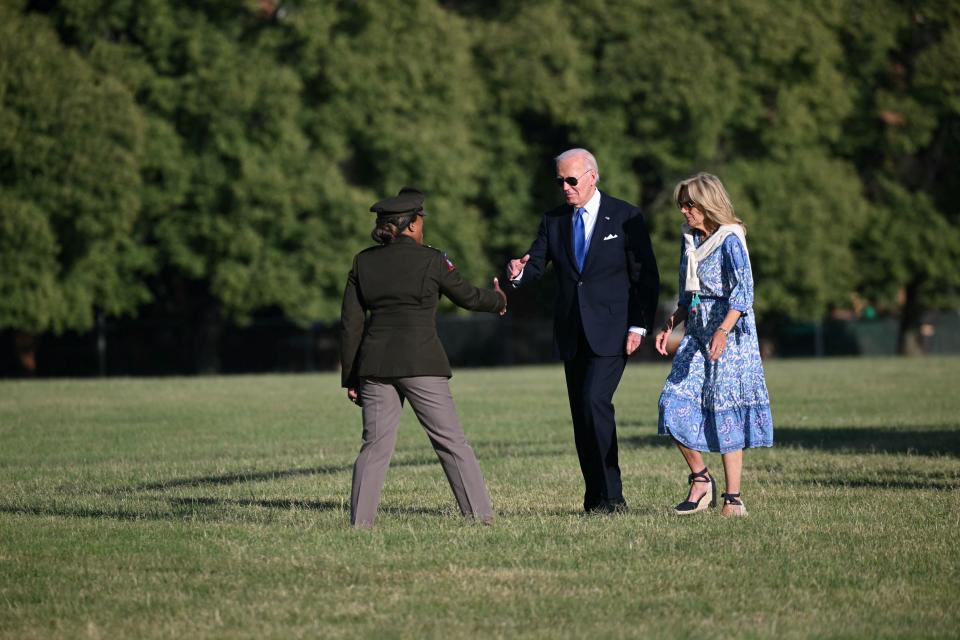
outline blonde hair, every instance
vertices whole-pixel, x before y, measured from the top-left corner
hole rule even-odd
[[[716,227],[726,224],[739,224],[746,231],[746,225],[735,214],[734,207],[730,198],[719,178],[712,174],[701,172],[678,183],[674,190],[674,200],[679,207],[681,191],[686,188],[688,198],[694,202],[704,213],[704,218]]]

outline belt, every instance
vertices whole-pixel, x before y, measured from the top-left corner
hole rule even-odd
[[[436,324],[432,309],[428,317],[424,317],[424,314],[380,313],[371,315],[368,323],[368,327],[393,327],[412,328],[416,327],[425,328],[435,328]]]

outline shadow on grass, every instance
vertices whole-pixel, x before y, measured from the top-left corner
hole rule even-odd
[[[161,491],[180,487],[223,486],[251,482],[268,481],[286,478],[340,473],[352,471],[353,463],[302,468],[241,472],[165,480],[126,487],[116,488],[103,492],[109,494],[117,494],[141,491]],[[552,457],[565,454],[563,450],[537,448],[543,443],[524,443],[506,447],[486,444],[474,447],[484,455],[480,456],[482,465],[484,458],[494,457],[516,458]],[[437,457],[423,457],[421,458],[400,459],[394,458],[390,464],[390,468],[440,465]]]
[[[128,522],[143,521],[188,521],[197,518],[214,521],[245,519],[229,516],[218,509],[229,507],[249,508],[254,507],[283,510],[299,509],[317,511],[342,511],[345,515],[349,513],[349,504],[340,500],[240,499],[205,497],[168,498],[173,511],[138,511],[118,509],[60,506],[24,505],[12,505],[0,504],[0,513],[7,514],[124,521]],[[447,517],[460,517],[454,506],[420,507],[381,505],[379,510],[381,514]],[[570,515],[570,512],[558,512],[543,515]]]
[[[197,498],[184,498],[169,500],[175,511],[166,511],[136,510],[62,506],[24,505],[8,505],[0,504],[0,513],[37,516],[49,516],[67,518],[85,518],[101,520],[138,521],[182,521],[191,520],[199,516],[209,520],[237,520],[237,518],[225,518],[196,509],[197,507],[242,506],[259,506],[292,509],[300,504],[301,508],[319,510],[341,510],[345,506],[339,501],[246,500],[228,500]]]
[[[81,507],[73,507],[61,506],[53,507],[34,505],[10,505],[0,504],[0,513],[20,515],[49,516],[72,518],[110,519],[126,521],[152,521],[180,519],[185,519],[175,514],[157,513]]]
[[[848,489],[896,490],[921,490],[952,491],[960,489],[960,477],[925,478],[923,479],[899,477],[895,474],[888,478],[874,479],[841,479],[835,478],[813,479],[802,479],[793,483],[816,487],[834,487]]]
[[[956,430],[937,428],[902,430],[879,427],[815,428],[782,427],[774,430],[774,446],[828,451],[866,453],[899,453],[932,456],[960,456],[960,427]],[[619,438],[620,447],[673,447],[673,441],[668,437],[652,434]]]
[[[938,428],[922,427],[909,430],[900,430],[881,427],[821,428],[796,428],[787,427],[774,431],[775,445],[814,449],[877,453],[905,453],[934,456],[939,455],[956,456],[960,455],[960,428],[953,430]]]
[[[98,508],[62,505],[51,506],[22,504],[18,505],[0,504],[0,514],[6,514],[127,521],[228,521],[263,520],[237,515],[252,507],[281,510],[299,510],[344,512],[346,522],[349,512],[349,502],[344,499],[304,500],[292,499],[253,499],[221,498],[208,496],[167,498],[156,496],[154,500],[170,505],[171,511]],[[576,517],[599,522],[608,519],[660,517],[663,508],[652,505],[642,504],[632,506],[627,514],[604,514],[586,513],[577,507],[509,510],[494,508],[498,518],[529,517],[547,518],[564,517]],[[446,518],[461,518],[453,500],[448,504],[433,506],[402,506],[381,504],[379,514],[428,516]],[[240,508],[239,512],[224,512],[231,507]]]
[[[323,511],[349,511],[349,502],[338,500],[301,500],[279,499],[235,499],[208,497],[187,497],[183,498],[172,498],[168,500],[171,505],[178,508],[238,506],[239,507],[259,507],[285,510],[296,509]],[[381,506],[379,512],[384,513],[430,515],[441,515],[450,514],[449,510],[441,508]]]
[[[175,512],[138,511],[104,508],[61,506],[0,504],[0,513],[29,515],[121,520],[126,521],[149,520],[183,520],[209,515],[207,507],[261,507],[273,509],[305,509],[317,511],[348,510],[348,505],[342,500],[240,499],[206,497],[177,497],[164,499],[174,508]],[[301,468],[240,472],[172,479],[102,490],[96,493],[115,496],[147,491],[164,491],[187,487],[213,487],[290,478],[349,472],[353,467],[352,463]],[[495,457],[551,457],[563,454],[556,450],[536,448],[540,443],[531,442],[509,447],[497,447]],[[401,507],[384,505],[379,510],[384,513],[444,516],[454,513],[447,507]],[[438,458],[430,457],[393,459],[391,467],[439,466]]]
[[[320,475],[339,473],[350,471],[354,465],[350,464],[331,465],[314,467],[250,472],[240,472],[225,474],[173,479],[114,489],[107,493],[124,493],[136,491],[151,491],[171,489],[180,487],[217,486],[223,486],[249,482],[267,481],[293,477]],[[418,466],[436,464],[436,458],[405,459],[391,461],[391,467]]]
[[[179,508],[237,506],[244,507],[261,507],[287,510],[294,509],[301,509],[323,511],[344,509],[345,503],[339,500],[302,500],[280,499],[236,499],[205,497],[185,497],[183,498],[171,498],[167,501],[173,506]]]

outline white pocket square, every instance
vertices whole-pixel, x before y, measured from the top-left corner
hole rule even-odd
[[[610,234],[603,238],[604,241],[614,239],[618,237],[618,235],[616,234]]]

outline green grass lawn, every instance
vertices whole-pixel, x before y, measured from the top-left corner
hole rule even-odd
[[[657,399],[668,365],[630,365],[616,398],[625,493],[632,510],[626,515],[581,517],[582,490],[560,366],[458,371],[451,382],[462,420],[480,459],[499,517],[494,527],[463,523],[426,436],[407,409],[375,530],[363,533],[348,528],[351,468],[360,440],[360,411],[344,398],[335,375],[0,382],[0,636],[14,638],[219,637],[223,638],[460,637],[548,638],[699,637],[957,637],[960,620],[960,358],[779,361],[766,364],[778,444],[745,454],[744,497],[751,516],[731,522],[714,512],[681,519],[670,512],[686,491],[686,470],[678,453],[656,433]],[[707,460],[720,473],[719,455]]]

